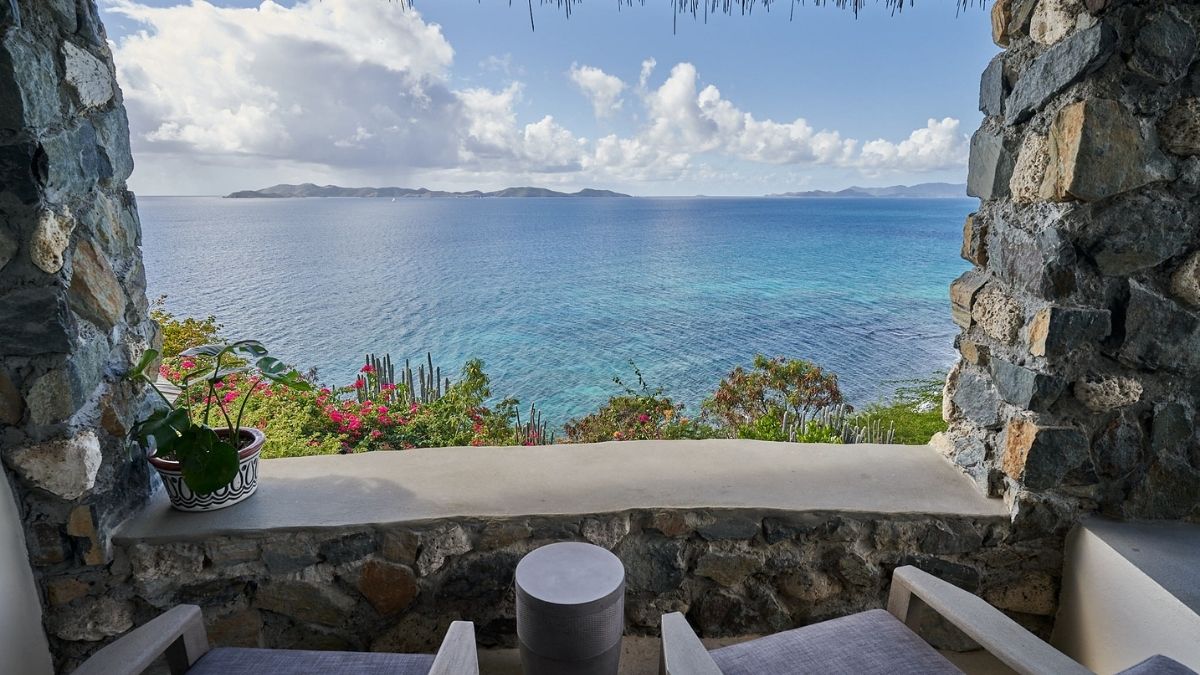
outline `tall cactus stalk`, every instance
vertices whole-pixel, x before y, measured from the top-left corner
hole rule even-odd
[[[390,391],[393,399],[397,404],[407,407],[414,404],[427,405],[440,399],[448,394],[452,385],[450,377],[443,376],[440,366],[434,366],[431,352],[427,352],[426,361],[418,364],[415,372],[407,358],[397,378],[396,368],[389,354],[378,355],[367,353],[363,364],[369,367],[371,373],[362,375],[363,385],[355,388],[359,404],[368,400],[379,401],[385,400],[385,390]],[[529,411],[529,419],[523,423],[518,409],[513,427],[515,444],[554,444],[555,434],[550,431],[548,422],[544,421],[541,411],[531,404]]]
[[[789,412],[785,410],[782,421],[784,436],[789,442],[793,442],[808,429],[809,425],[814,423],[830,430],[833,436],[840,438],[843,443],[852,444],[860,443],[891,444],[895,438],[895,424],[893,420],[885,429],[881,419],[873,419],[859,420],[851,416],[848,407],[842,403],[812,411],[803,411],[789,420]]]

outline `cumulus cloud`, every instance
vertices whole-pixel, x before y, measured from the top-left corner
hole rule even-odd
[[[658,62],[652,57],[644,60],[641,64],[639,78],[639,88],[644,90],[647,85],[649,79]]]
[[[241,170],[256,163],[273,171],[288,163],[301,172],[324,176],[417,174],[491,177],[500,183],[516,177],[564,182],[663,180],[732,174],[731,161],[785,167],[829,166],[870,173],[934,171],[963,166],[967,142],[956,119],[933,119],[900,141],[877,139],[862,143],[799,118],[789,121],[762,120],[728,100],[715,85],[703,83],[694,64],[678,62],[656,87],[651,84],[658,63],[652,58],[641,62],[634,99],[642,104],[633,133],[586,139],[554,116],[536,113],[525,118],[524,84],[515,81],[502,88],[452,86],[454,50],[439,26],[399,4],[353,0],[300,0],[289,7],[267,0],[252,8],[217,7],[205,0],[169,7],[151,6],[135,0],[107,0],[105,8],[139,24],[142,30],[121,37],[114,46],[120,81],[126,94],[136,154],[142,160],[164,157],[161,166],[185,166],[187,156],[208,167],[224,164]],[[630,85],[596,66],[572,64],[567,77],[589,100],[598,119],[630,112],[623,97]],[[479,68],[511,74],[521,72],[508,55],[485,59]]]
[[[959,120],[947,117],[941,120],[929,119],[925,128],[914,130],[908,138],[898,143],[892,143],[881,139],[868,142],[863,145],[859,165],[866,168],[900,169],[920,172],[955,167],[966,163],[968,152]]]
[[[584,65],[573,64],[568,74],[571,80],[584,94],[592,104],[594,113],[597,118],[609,117],[618,111],[622,105],[621,93],[626,88],[626,84],[618,77],[611,75],[596,67]]]
[[[388,3],[318,2],[302,2],[290,8],[268,1],[255,8],[220,8],[203,1],[172,7],[151,7],[126,0],[119,0],[108,7],[148,28],[118,42],[115,55],[139,150],[259,156],[333,165],[365,165],[390,163],[400,157],[416,166],[438,166],[456,161],[457,138],[447,121],[456,119],[460,107],[457,96],[443,84],[454,52],[438,26],[424,23],[415,12],[398,11]]]

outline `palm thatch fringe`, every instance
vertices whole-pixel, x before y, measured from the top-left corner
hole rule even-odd
[[[764,11],[770,12],[771,7],[785,0],[670,0],[674,9],[673,23],[677,25],[677,20],[680,15],[691,14],[693,18],[703,18],[706,23],[710,12],[730,15],[737,13],[744,15],[752,14],[755,6],[761,6]],[[850,8],[856,15],[868,5],[868,0],[810,0],[814,7],[832,5],[840,9]],[[555,6],[564,11],[569,19],[575,4],[582,4],[583,0],[538,0],[539,6],[550,5]],[[903,10],[906,4],[910,6],[915,5],[915,0],[874,0],[875,5],[881,4],[894,14]],[[987,0],[953,0],[957,11],[975,5],[986,8]],[[809,0],[787,0],[789,7],[789,20],[794,19],[796,5],[807,5]],[[619,9],[624,6],[632,7],[635,3],[644,6],[647,0],[615,0]],[[527,0],[531,29],[535,31],[533,0]],[[412,7],[415,0],[398,0],[404,7]],[[509,5],[513,5],[513,0],[509,0]]]

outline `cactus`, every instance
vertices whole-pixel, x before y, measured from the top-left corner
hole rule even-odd
[[[436,401],[449,393],[452,385],[451,379],[442,375],[441,367],[433,364],[431,353],[427,353],[425,363],[419,363],[415,371],[407,358],[397,380],[397,373],[389,354],[378,356],[368,353],[365,358],[365,371],[360,377],[363,384],[355,389],[360,404],[368,400],[379,401],[386,399],[384,392],[390,389],[392,398],[400,405],[409,406],[414,404],[427,405]],[[518,409],[513,430],[515,444],[534,445],[551,444],[555,443],[555,434],[549,430],[549,423],[543,420],[541,412],[531,403],[529,411],[529,420],[522,424]]]
[[[549,431],[549,423],[542,420],[542,412],[536,409],[536,405],[531,403],[529,413],[529,418],[523,425],[521,422],[520,411],[516,409],[515,430],[516,436],[515,440],[517,445],[552,445],[555,441],[555,434]]]
[[[788,410],[783,413],[782,427],[786,438],[789,442],[795,442],[798,436],[802,435],[811,423],[815,423],[830,430],[833,436],[840,438],[846,444],[865,443],[890,444],[894,442],[895,434],[895,423],[891,423],[885,429],[881,420],[868,418],[862,419],[851,416],[849,408],[843,403],[819,409],[810,413],[806,411],[790,419]]]

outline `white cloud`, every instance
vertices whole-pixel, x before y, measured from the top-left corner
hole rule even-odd
[[[657,61],[652,57],[644,60],[641,64],[639,78],[639,89],[644,89],[647,85],[650,76],[657,65]]]
[[[715,85],[703,83],[694,64],[678,62],[658,86],[650,84],[657,65],[653,58],[642,61],[635,93],[643,109],[631,112],[622,97],[630,85],[595,66],[573,64],[568,77],[588,98],[598,119],[620,114],[637,121],[634,132],[591,139],[580,137],[565,120],[535,111],[523,120],[525,86],[518,81],[501,88],[451,86],[454,50],[438,26],[396,3],[349,0],[300,0],[290,7],[268,0],[253,8],[220,8],[205,0],[169,7],[148,6],[134,0],[107,0],[104,8],[139,23],[143,30],[121,37],[113,47],[130,114],[131,130],[140,167],[176,175],[190,157],[207,181],[224,165],[243,182],[256,164],[271,181],[318,176],[367,176],[370,183],[406,176],[453,176],[464,182],[486,179],[501,184],[517,180],[582,183],[696,179],[715,180],[738,173],[737,162],[799,170],[825,166],[868,175],[953,169],[965,163],[967,141],[956,119],[933,120],[898,142],[879,139],[861,143],[834,130],[817,129],[802,117],[789,121],[762,120],[725,98]],[[508,54],[484,59],[479,68],[510,74],[522,72]]]
[[[289,9],[268,0],[255,8],[219,8],[203,0],[175,7],[151,7],[126,0],[115,0],[107,8],[143,24],[147,30],[127,36],[116,45],[115,56],[134,128],[135,151],[188,152],[280,158],[331,165],[385,164],[401,155],[416,166],[435,166],[455,161],[455,135],[447,123],[457,116],[457,99],[443,83],[454,54],[438,26],[425,23],[416,12],[401,11],[390,3],[356,3],[343,0],[301,2]]]
[[[646,94],[646,105],[652,117],[646,136],[656,144],[699,152],[719,151],[748,161],[771,164],[817,164],[844,165],[852,161],[855,145],[854,140],[845,140],[835,131],[815,131],[802,117],[788,123],[756,119],[752,114],[742,111],[722,96],[715,86],[709,85],[698,91],[697,70],[689,62],[675,65],[666,81],[658,88]]]
[[[479,66],[481,70],[493,72],[498,72],[510,77],[523,75],[525,71],[522,67],[518,66],[513,63],[513,57],[511,53],[505,53],[502,55],[490,55],[479,62]]]
[[[959,120],[947,117],[941,120],[929,119],[925,128],[914,130],[907,139],[898,143],[892,143],[881,139],[868,142],[863,145],[859,165],[871,169],[878,168],[917,171],[927,171],[950,168],[963,165],[967,161],[968,149],[961,131]]]
[[[595,116],[599,118],[609,117],[619,111],[622,105],[621,93],[626,88],[626,84],[618,77],[611,75],[596,67],[584,65],[572,64],[569,74],[570,79],[584,94],[592,104]]]

